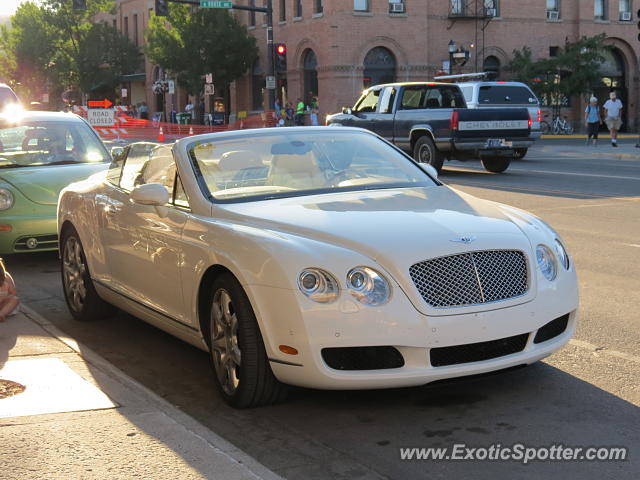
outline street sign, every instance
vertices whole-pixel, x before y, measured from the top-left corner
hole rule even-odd
[[[213,82],[213,77],[212,73],[209,73],[205,75],[205,83],[210,84],[214,83]]]
[[[93,108],[104,108],[106,109],[113,105],[113,103],[107,99],[103,99],[105,100],[97,101],[89,101],[88,103],[88,107]]]
[[[106,127],[115,126],[115,109],[89,109],[87,112],[87,119],[89,123],[93,126]]]
[[[267,76],[266,79],[266,88],[269,89],[274,89],[276,88],[276,84],[275,77],[273,76]]]
[[[204,87],[204,91],[205,95],[214,95],[215,93],[215,89],[214,84],[207,83]]]
[[[203,8],[220,8],[231,9],[233,5],[233,1],[211,0],[200,0],[200,7]]]
[[[168,93],[172,95],[175,94],[175,84],[174,80],[169,80],[168,83]]]
[[[121,97],[125,98],[126,97],[127,97],[128,92],[126,88],[122,88],[121,91]]]

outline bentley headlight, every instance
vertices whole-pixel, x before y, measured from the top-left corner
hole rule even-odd
[[[544,276],[547,280],[552,281],[556,278],[557,272],[557,266],[555,257],[549,247],[541,244],[536,247],[536,255],[538,266]]]
[[[298,278],[298,286],[301,292],[313,301],[320,303],[329,303],[337,299],[339,292],[339,286],[337,280],[329,273],[323,270],[315,268],[307,268],[301,272]]]
[[[559,239],[555,239],[554,245],[557,256],[561,265],[568,271],[570,264],[569,257],[563,245]]]
[[[360,303],[371,306],[377,306],[385,304],[389,301],[391,294],[391,289],[387,280],[378,272],[368,267],[357,267],[348,272],[347,277],[347,287],[352,296],[357,299]]]
[[[0,211],[6,210],[12,207],[14,202],[14,197],[10,190],[4,188],[0,188]]]

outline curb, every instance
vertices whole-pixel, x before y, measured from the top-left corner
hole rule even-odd
[[[592,152],[591,155],[594,156],[614,158],[624,158],[640,160],[640,154],[628,154],[624,153],[614,154],[600,153]]]
[[[586,133],[581,134],[561,135],[545,134],[541,135],[540,139],[547,139],[551,140],[564,139],[586,139]],[[617,138],[622,139],[638,139],[639,135],[637,134],[618,134]],[[605,138],[609,139],[611,138],[610,134],[599,134],[597,138]]]
[[[215,433],[190,416],[178,409],[169,402],[123,372],[91,349],[85,345],[76,341],[24,303],[20,304],[19,311],[42,328],[48,333],[69,347],[84,360],[127,387],[138,392],[159,410],[195,436],[205,440],[213,450],[226,457],[237,465],[238,470],[243,470],[258,480],[284,480],[280,476],[273,472],[249,455]]]

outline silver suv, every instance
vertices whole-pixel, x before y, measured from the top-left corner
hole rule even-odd
[[[541,113],[539,100],[533,92],[526,84],[518,82],[492,81],[476,81],[474,82],[462,82],[458,84],[462,91],[468,108],[474,109],[481,108],[502,108],[509,107],[520,108],[524,107],[528,109],[530,117],[532,121],[530,138],[534,139],[538,139],[542,134],[540,127]],[[516,158],[522,158],[527,154],[527,149],[516,149]]]

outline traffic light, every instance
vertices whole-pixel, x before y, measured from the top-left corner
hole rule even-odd
[[[72,3],[72,8],[75,10],[86,10],[86,0],[73,0]]]
[[[155,15],[157,16],[161,16],[165,17],[168,15],[169,5],[169,0],[155,0]]]
[[[286,44],[276,44],[275,49],[275,68],[276,72],[281,73],[285,73],[287,70],[287,61],[286,57],[287,49]]]

